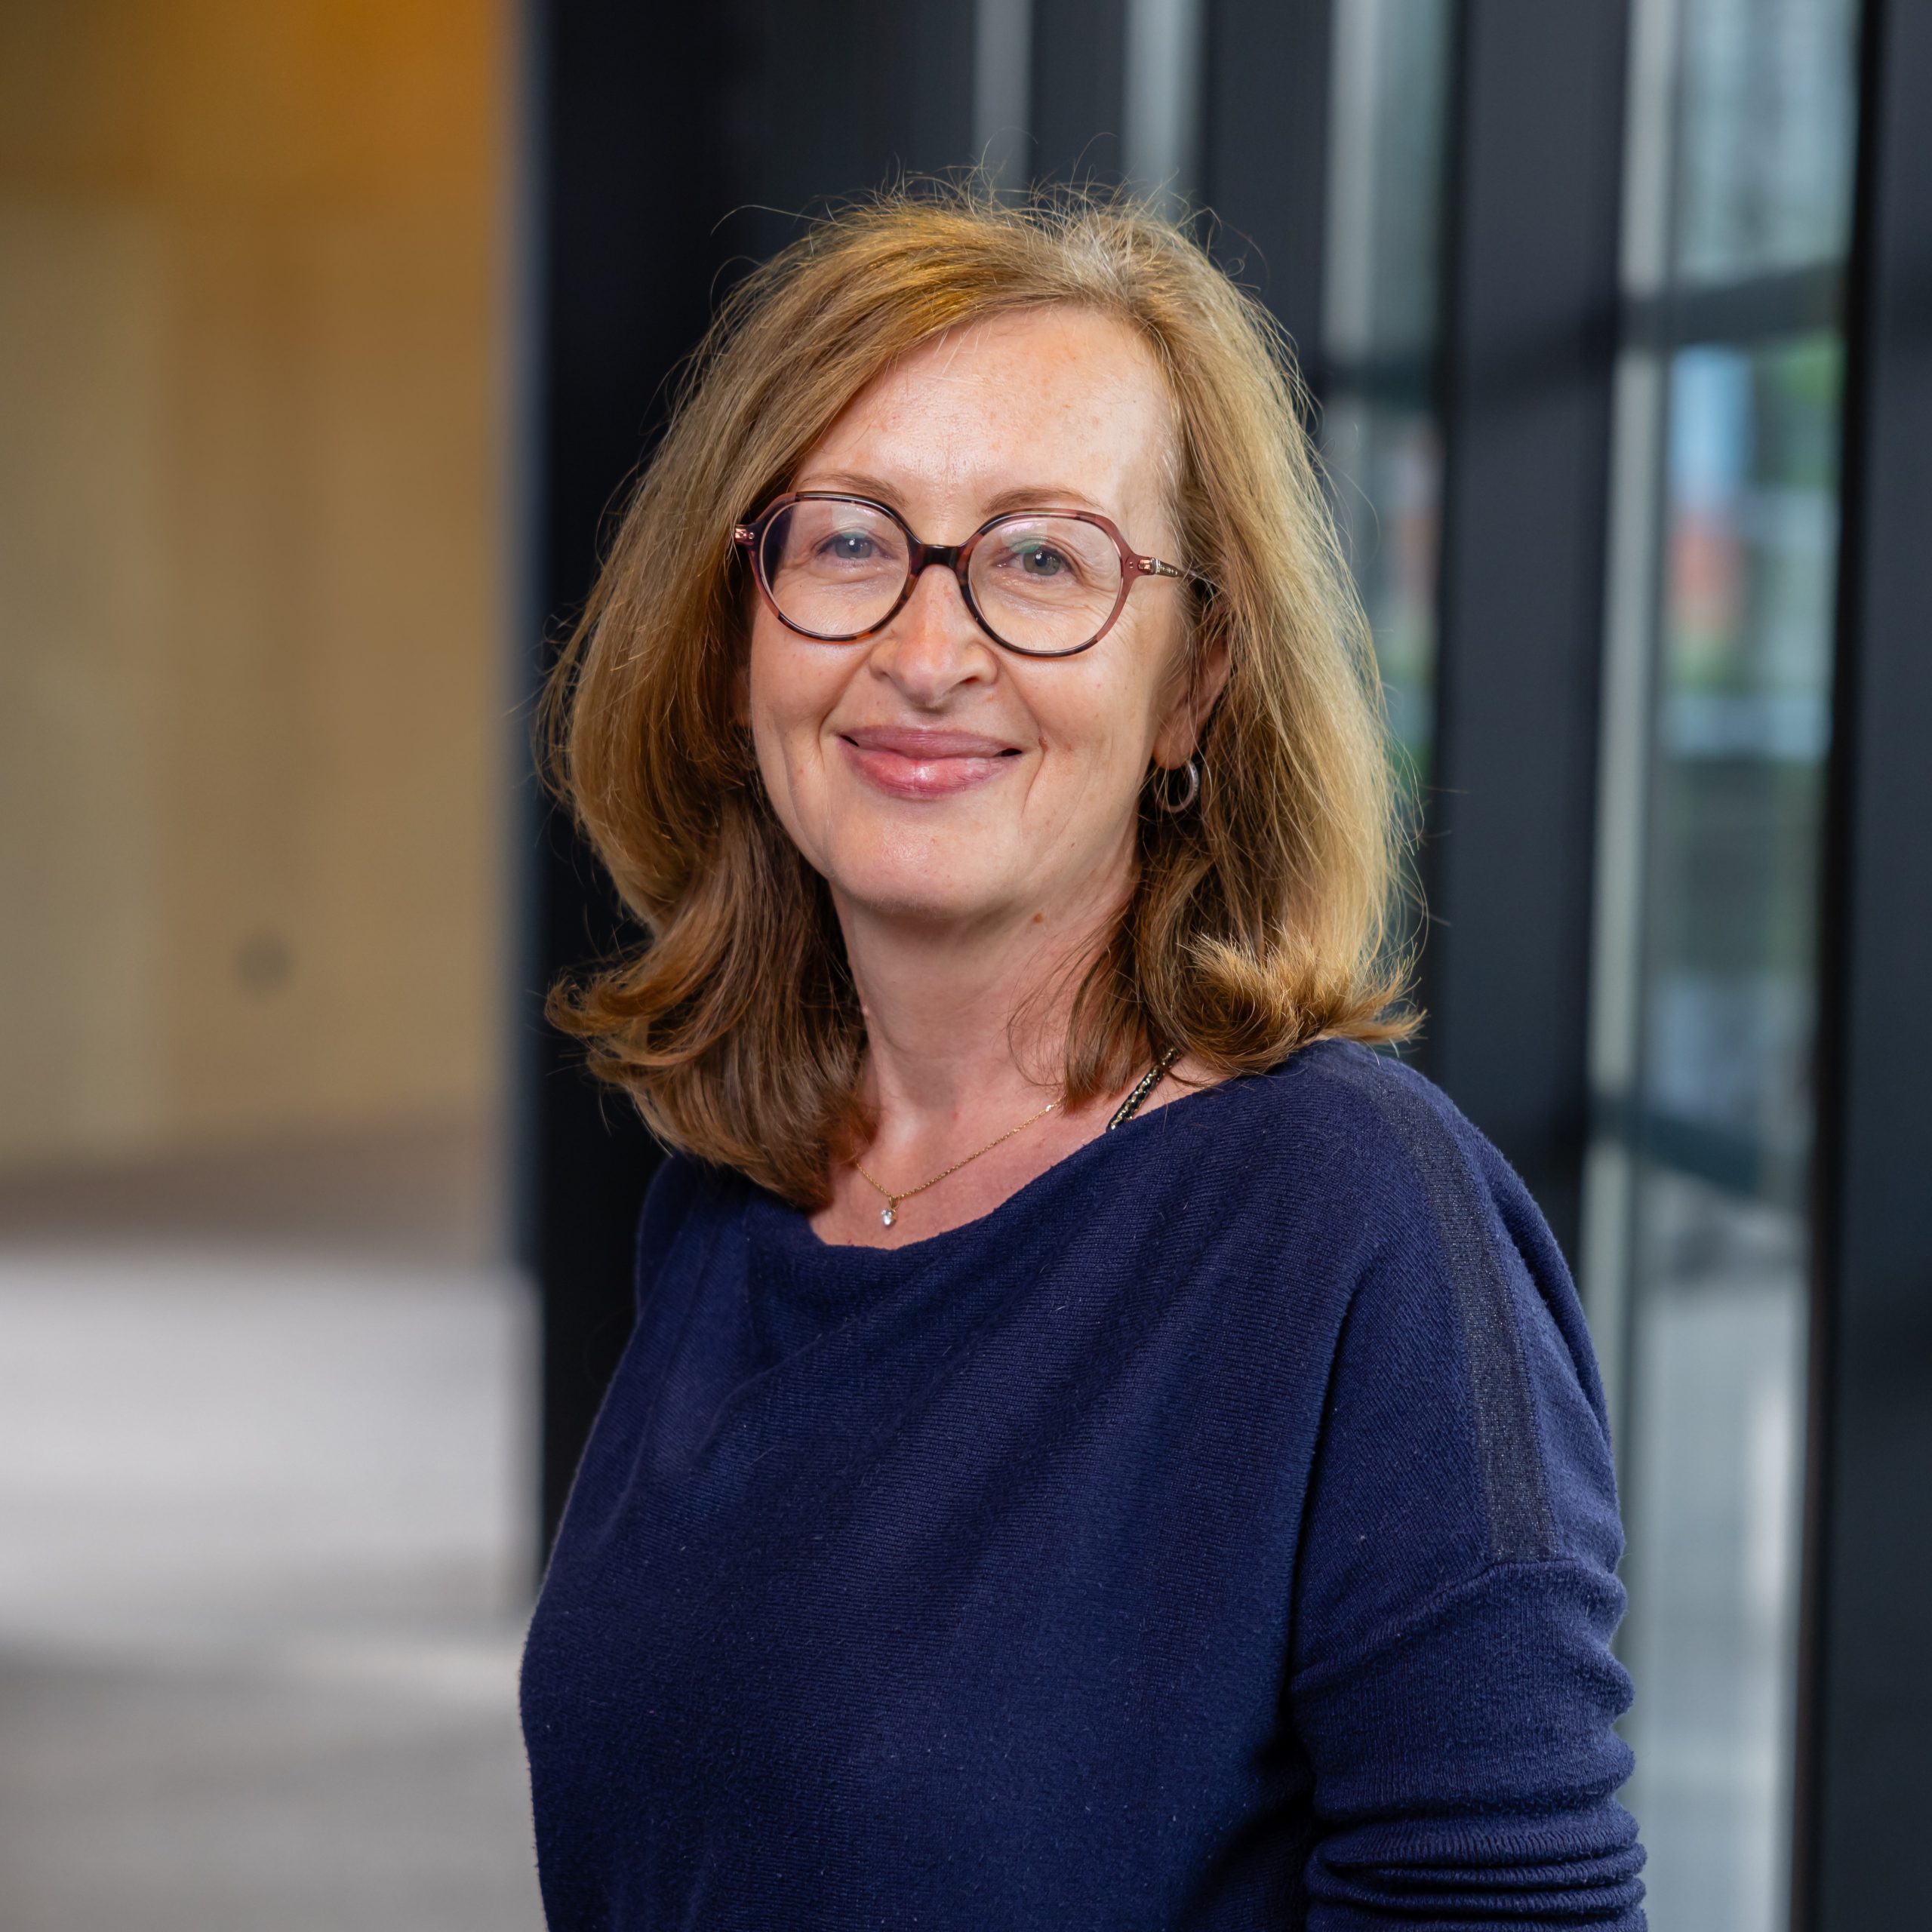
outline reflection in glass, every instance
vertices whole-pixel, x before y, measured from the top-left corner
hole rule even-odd
[[[1678,275],[1686,281],[1727,280],[1802,267],[1842,254],[1848,212],[1855,94],[1853,72],[1855,0],[1679,0],[1680,122],[1676,218]]]
[[[1816,854],[1827,737],[1836,524],[1837,349],[1828,337],[1756,350],[1694,348],[1677,357],[1672,382],[1669,528],[1652,872],[1651,1005],[1645,1066],[1650,1107],[1711,1136],[1711,1158],[1733,1149],[1727,1180],[1798,1205],[1811,1112],[1807,1076],[1815,962]]]
[[[1783,1924],[1800,1445],[1806,1306],[1805,1230],[1801,1215],[1651,1162],[1640,1181],[1638,1271],[1644,1283],[1632,1361],[1638,1396],[1622,1459],[1632,1533],[1627,1569],[1634,1598],[1623,1647],[1638,1691],[1629,1727],[1638,1770],[1623,1798],[1638,1818],[1648,1852],[1649,1919],[1655,1932],[1772,1932]]]
[[[1633,10],[1623,278],[1635,309],[1620,357],[1592,1046],[1595,1122],[1586,1205],[1585,1292],[1617,1395],[1630,1607],[1621,1641],[1637,1687],[1627,1724],[1638,1768],[1626,1794],[1649,1847],[1649,1918],[1655,1932],[1779,1932],[1786,1922],[1810,1232],[1808,1215],[1823,779],[1829,744],[1837,546],[1840,343],[1832,329],[1781,334],[1835,285],[1847,236],[1855,115],[1855,0],[1639,0]],[[1670,299],[1722,288],[1720,306]]]
[[[1817,864],[1827,743],[1835,543],[1838,355],[1834,339],[1820,336],[1761,346],[1694,346],[1672,359],[1668,394],[1665,519],[1638,1084],[1625,1109],[1636,1163],[1632,1241],[1632,1389],[1623,1472],[1632,1536],[1628,1651],[1640,1691],[1629,1724],[1639,1767],[1629,1795],[1650,1845],[1653,1925],[1662,1932],[1770,1932],[1782,1920],[1786,1870],[1807,1278],[1804,1180],[1811,1133],[1810,1056],[1816,1014]]]
[[[1324,294],[1324,332],[1331,361],[1360,370],[1366,363],[1420,362],[1432,353],[1436,336],[1451,9],[1447,0],[1340,0],[1336,9],[1328,220],[1331,235]]]
[[[1321,439],[1345,546],[1368,611],[1404,783],[1419,787],[1426,781],[1432,740],[1437,560],[1441,460],[1432,391],[1440,290],[1441,212],[1444,171],[1451,10],[1447,0],[1340,0],[1335,14],[1333,128],[1324,325],[1327,368]]]
[[[1323,417],[1323,451],[1332,477],[1337,481],[1334,508],[1372,629],[1391,728],[1406,783],[1426,784],[1432,746],[1434,672],[1441,455],[1436,422],[1427,409],[1345,391],[1331,398]]]

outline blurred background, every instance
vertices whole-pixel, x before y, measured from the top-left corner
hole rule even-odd
[[[0,1921],[10,1932],[538,1926],[514,1672],[541,1552],[627,1323],[629,1235],[653,1152],[538,1021],[543,984],[623,937],[593,868],[529,783],[527,708],[544,646],[588,589],[601,527],[663,421],[667,384],[731,278],[831,201],[920,172],[1122,183],[1214,216],[1203,233],[1294,337],[1339,515],[1372,619],[1422,844],[1424,1035],[1415,1053],[1528,1178],[1578,1272],[1609,1385],[1629,1526],[1630,1734],[1657,1932],[1854,1932],[1917,1922],[1917,1835],[1931,1820],[1932,1232],[1923,1025],[1932,882],[1921,825],[1932,691],[1924,545],[1932,491],[1932,8],[1889,0],[732,0],[700,9],[608,0],[0,0]]]

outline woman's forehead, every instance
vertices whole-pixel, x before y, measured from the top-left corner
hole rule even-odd
[[[1093,311],[1054,307],[989,318],[923,343],[881,373],[847,407],[800,466],[801,485],[835,472],[904,479],[904,487],[1000,493],[1017,487],[1057,485],[1097,503],[1161,497],[1174,441],[1173,405],[1159,366],[1144,341],[1123,321]]]

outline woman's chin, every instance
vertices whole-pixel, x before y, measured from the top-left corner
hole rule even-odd
[[[1006,910],[1018,906],[1023,895],[1015,891],[1015,882],[964,868],[956,873],[938,864],[898,863],[835,869],[828,875],[835,897],[851,909],[875,918],[935,925],[977,924],[998,919]]]

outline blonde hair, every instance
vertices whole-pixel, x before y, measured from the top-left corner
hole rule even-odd
[[[1003,205],[961,187],[893,191],[825,219],[736,287],[699,349],[544,698],[550,774],[648,940],[638,952],[552,992],[552,1021],[586,1042],[591,1068],[626,1091],[663,1142],[742,1172],[801,1208],[826,1200],[832,1161],[861,1149],[871,1129],[860,1094],[865,1032],[828,891],[773,814],[732,697],[748,632],[748,583],[731,531],[776,493],[854,395],[896,358],[944,331],[1015,311],[1067,305],[1120,318],[1151,347],[1171,389],[1179,435],[1174,505],[1185,560],[1201,577],[1187,649],[1226,648],[1229,674],[1201,736],[1205,776],[1195,809],[1168,814],[1143,798],[1139,869],[1131,900],[1078,980],[1066,1044],[1063,1095],[1070,1106],[1124,1088],[1161,1048],[1180,1048],[1222,1076],[1269,1067],[1318,1035],[1389,1039],[1413,1023],[1388,1011],[1402,983],[1385,923],[1401,857],[1374,659],[1303,429],[1299,379],[1279,329],[1187,234],[1135,202],[1067,195]]]

